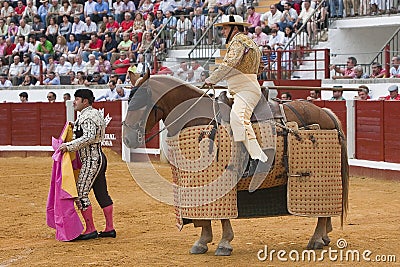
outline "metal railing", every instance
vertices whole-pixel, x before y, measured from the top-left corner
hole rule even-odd
[[[395,33],[391,36],[387,42],[382,48],[378,54],[371,60],[371,64],[374,62],[380,62],[385,69],[386,71],[385,77],[389,77],[389,71],[392,57],[397,56],[400,50],[400,26]]]
[[[188,54],[189,59],[194,58],[192,57],[201,58],[208,58],[205,64],[207,64],[213,56],[218,49],[220,44],[217,43],[215,39],[216,38],[218,34],[217,29],[214,25],[220,17],[222,15],[218,13],[210,25],[206,28],[204,32],[201,36],[196,42],[194,46],[190,51]],[[222,42],[221,38],[220,41]]]

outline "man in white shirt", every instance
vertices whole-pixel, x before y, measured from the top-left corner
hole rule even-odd
[[[85,18],[86,18],[93,14],[95,10],[96,2],[92,0],[89,0],[85,2],[84,9],[84,14]]]
[[[8,79],[11,80],[11,81],[14,86],[18,86],[19,85],[21,81],[19,76],[21,75],[23,68],[23,62],[20,62],[20,58],[17,54],[13,59],[14,61],[10,66],[8,75]]]
[[[163,10],[162,11],[164,15],[166,12],[166,11],[170,11],[173,12],[178,5],[174,0],[164,0],[160,2],[159,10]]]
[[[276,5],[271,5],[270,7],[270,11],[267,12],[262,15],[260,21],[261,19],[261,24],[264,33],[269,34],[271,30],[271,26],[275,23],[279,23],[281,19],[282,15],[282,11],[281,13],[278,9],[277,11]]]
[[[92,21],[91,21],[90,17],[86,17],[85,22],[86,22],[83,27],[82,38],[86,40],[90,40],[91,38],[91,34],[94,33],[96,34],[97,32],[97,24]]]
[[[85,24],[84,22],[79,19],[79,17],[74,17],[74,24],[73,22],[72,27],[71,34],[74,34],[76,38],[76,40],[80,42],[82,39],[82,34],[84,30]]]
[[[304,3],[304,8],[301,12],[293,26],[294,27],[299,28],[301,27],[300,22],[305,23],[312,14],[314,11],[315,10],[311,7],[311,3],[310,0],[305,0]]]
[[[390,77],[393,78],[400,78],[400,55],[396,56],[395,55],[392,59],[392,67],[390,69]]]
[[[113,101],[118,99],[118,94],[116,89],[116,85],[115,81],[111,81],[108,83],[110,90],[107,90],[106,93],[97,98],[95,101],[99,101],[103,99],[105,99],[107,101]]]
[[[117,96],[116,100],[126,101],[129,100],[130,91],[129,89],[125,89],[121,87],[117,87],[119,88],[116,88]],[[109,81],[112,82],[114,81]]]
[[[189,72],[189,70],[186,62],[181,62],[180,67],[177,71],[176,73],[176,77],[184,81],[186,80],[188,72]]]
[[[40,69],[40,58],[38,55],[34,55],[36,56],[33,56],[33,62],[30,63],[31,71],[31,75],[34,80],[34,84],[35,83],[40,80],[40,74],[41,76]],[[42,61],[42,76],[46,71],[46,65],[44,61]]]
[[[24,37],[23,36],[19,36],[18,39],[18,43],[16,45],[15,49],[12,51],[13,55],[19,55],[20,58],[22,58],[23,54],[27,52],[28,52],[29,44],[26,42]]]
[[[67,61],[66,61],[64,56],[61,56],[59,60],[59,64],[57,66],[55,70],[56,75],[61,76],[65,76],[71,71],[72,67],[71,63]]]
[[[8,80],[6,75],[4,74],[5,75],[0,75],[0,88],[5,87],[7,88],[12,86],[12,84],[10,80]]]
[[[28,40],[28,35],[30,34],[31,30],[31,26],[27,24],[26,23],[24,19],[21,19],[20,22],[20,26],[18,28],[17,36],[24,36],[26,43]]]
[[[74,59],[75,62],[72,67],[72,70],[76,76],[79,71],[85,72],[85,63],[84,63],[82,58],[81,55],[77,55]]]
[[[279,23],[280,31],[284,32],[284,29],[288,26],[293,27],[293,25],[296,21],[298,17],[298,15],[296,11],[292,6],[292,3],[288,2],[286,2],[283,7],[284,7],[284,11],[282,12],[282,16]]]

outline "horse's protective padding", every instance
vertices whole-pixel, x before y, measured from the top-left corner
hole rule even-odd
[[[259,143],[263,149],[274,148],[275,150],[275,163],[270,171],[264,181],[259,188],[260,189],[270,188],[283,185],[287,183],[287,179],[286,172],[283,162],[284,145],[283,143],[282,128],[271,128],[271,123],[265,123],[262,122],[258,123],[253,123],[252,125]],[[237,186],[237,191],[247,191],[249,187],[251,181],[251,177],[247,177],[240,180]],[[266,134],[268,137],[261,137]]]
[[[291,214],[300,216],[327,217],[341,215],[342,209],[342,191],[341,168],[341,146],[338,138],[338,134],[337,130],[296,130],[300,139],[293,134],[289,134],[288,144],[289,164],[289,173],[287,189],[288,210]]]
[[[220,126],[217,134],[215,138],[214,146],[210,154],[210,140],[208,137],[213,126],[202,125],[186,128],[180,131],[180,133],[172,137],[166,139],[168,147],[168,159],[170,162],[172,170],[173,180],[176,186],[174,189],[174,202],[178,228],[182,229],[183,223],[183,218],[192,219],[229,219],[238,217],[237,203],[236,184],[240,177],[239,173],[243,173],[245,155],[241,146],[234,142],[230,136],[230,129]],[[203,135],[201,142],[198,138]]]

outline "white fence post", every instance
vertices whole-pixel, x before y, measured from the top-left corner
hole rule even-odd
[[[348,158],[353,159],[355,158],[355,133],[356,129],[355,120],[355,100],[346,100],[346,105],[347,133],[347,140]]]
[[[66,120],[69,122],[73,122],[75,121],[74,114],[75,116],[73,105],[73,100],[68,100],[65,102],[66,108]]]

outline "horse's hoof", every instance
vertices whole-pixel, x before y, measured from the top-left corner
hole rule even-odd
[[[307,246],[307,249],[312,250],[314,250],[323,249],[324,245],[324,242],[323,241],[311,240],[310,241]]]
[[[207,252],[208,250],[208,246],[206,245],[201,244],[196,242],[192,247],[190,250],[190,254],[203,254]]]
[[[217,256],[230,256],[233,250],[232,248],[220,247],[220,246],[216,249],[215,254]]]
[[[326,237],[322,237],[322,239],[324,243],[325,246],[328,246],[329,245],[331,241],[329,237],[327,235]]]

